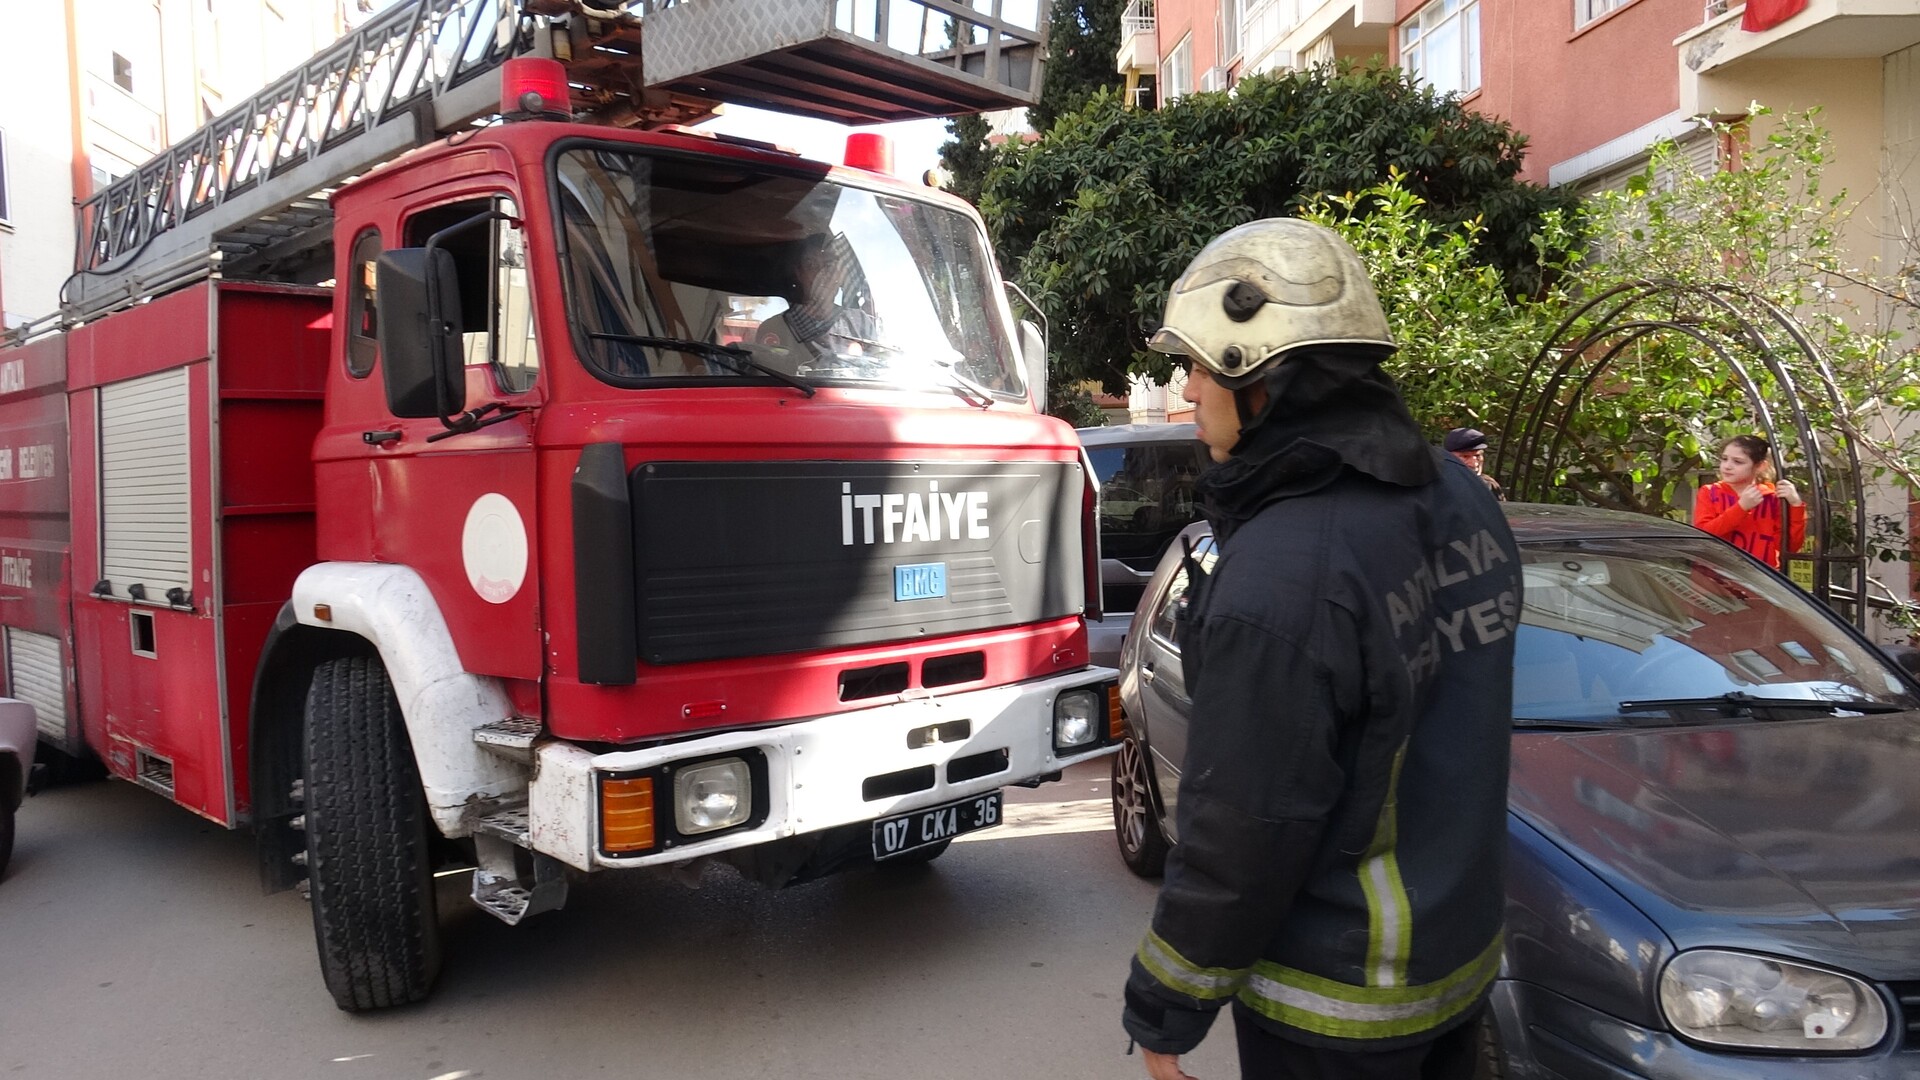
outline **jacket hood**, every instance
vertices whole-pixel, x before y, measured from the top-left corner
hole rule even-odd
[[[1378,354],[1328,352],[1293,357],[1277,364],[1266,381],[1269,397],[1267,408],[1244,428],[1229,460],[1204,472],[1195,489],[1220,541],[1271,501],[1309,493],[1333,481],[1346,468],[1387,483],[1408,487],[1424,486],[1438,477],[1435,454],[1407,409],[1394,381],[1380,368]]]
[[[1679,949],[1718,946],[1796,956],[1875,979],[1903,980],[1920,977],[1920,759],[1920,714],[1752,723],[1717,727],[1572,734],[1524,733],[1514,738],[1509,807],[1659,924]]]

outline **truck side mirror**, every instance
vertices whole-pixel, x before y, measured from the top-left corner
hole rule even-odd
[[[1044,412],[1047,406],[1047,346],[1045,334],[1037,324],[1030,320],[1021,320],[1019,324],[1021,353],[1029,386],[1032,390],[1037,409]]]
[[[457,273],[452,253],[433,245],[422,248],[399,248],[382,253],[376,262],[375,295],[378,340],[388,406],[395,416],[405,418],[443,418],[465,410],[465,384],[460,297]]]

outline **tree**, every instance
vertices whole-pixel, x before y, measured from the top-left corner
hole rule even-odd
[[[1028,110],[1027,124],[1038,133],[1049,130],[1058,116],[1079,110],[1100,89],[1117,89],[1124,84],[1113,64],[1118,51],[1124,0],[1052,0],[1049,19],[1047,57],[1038,105]],[[996,152],[986,141],[992,127],[982,115],[974,114],[948,120],[948,131],[952,138],[940,147],[938,158],[950,177],[945,189],[977,203]]]
[[[948,119],[948,131],[954,137],[939,148],[939,160],[948,175],[947,190],[970,202],[978,203],[995,151],[986,143],[991,127],[985,116],[970,114]]]
[[[1535,243],[1544,213],[1571,205],[1572,197],[1518,180],[1525,140],[1505,123],[1469,112],[1454,99],[1420,87],[1398,70],[1371,63],[1245,79],[1233,93],[1193,93],[1158,111],[1124,109],[1118,95],[1098,91],[1080,111],[1064,116],[1038,142],[1009,149],[999,158],[979,202],[1004,260],[1053,319],[1054,376],[1064,381],[1095,380],[1110,392],[1124,393],[1130,373],[1166,377],[1167,360],[1143,349],[1158,321],[1169,284],[1205,242],[1227,228],[1259,217],[1294,215],[1322,195],[1367,190],[1397,170],[1404,187],[1419,199],[1420,214],[1442,225],[1478,221],[1472,249],[1476,262],[1497,268],[1509,286],[1530,291],[1542,283],[1542,251]]]
[[[1125,0],[1052,0],[1048,31],[1048,48],[1044,79],[1038,104],[1029,111],[1028,121],[1033,130],[1045,134],[1061,116],[1079,112],[1096,93],[1103,89],[1117,91],[1125,84],[1114,63],[1119,50]]]

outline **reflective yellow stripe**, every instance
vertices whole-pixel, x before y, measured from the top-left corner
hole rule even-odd
[[[1163,939],[1150,931],[1138,949],[1137,958],[1154,977],[1171,989],[1200,1000],[1221,1000],[1232,997],[1240,988],[1250,969],[1203,968],[1188,961]]]
[[[1369,939],[1363,974],[1369,986],[1390,987],[1405,985],[1407,960],[1411,950],[1411,912],[1397,860],[1397,787],[1407,748],[1404,742],[1394,757],[1389,781],[1372,842],[1358,868],[1359,882],[1367,903],[1369,922]]]
[[[1377,987],[1353,986],[1268,962],[1256,963],[1238,999],[1254,1011],[1297,1029],[1334,1038],[1379,1039],[1415,1034],[1438,1027],[1472,1005],[1498,972],[1502,941],[1498,934],[1482,953],[1439,981],[1416,986]]]

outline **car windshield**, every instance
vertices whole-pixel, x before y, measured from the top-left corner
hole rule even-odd
[[[617,385],[644,386],[665,379],[843,382],[953,391],[976,404],[1024,392],[1008,329],[1009,317],[980,231],[968,215],[936,205],[832,182],[822,176],[765,169],[743,162],[582,146],[558,155],[554,184],[563,234],[563,274],[577,348],[595,374]]]
[[[1881,711],[1920,706],[1896,671],[1803,593],[1769,574],[1724,543],[1702,538],[1637,538],[1524,544],[1522,550],[1525,596],[1516,644],[1513,709],[1517,724],[1575,722],[1606,726],[1657,726],[1680,723],[1729,722]]]

